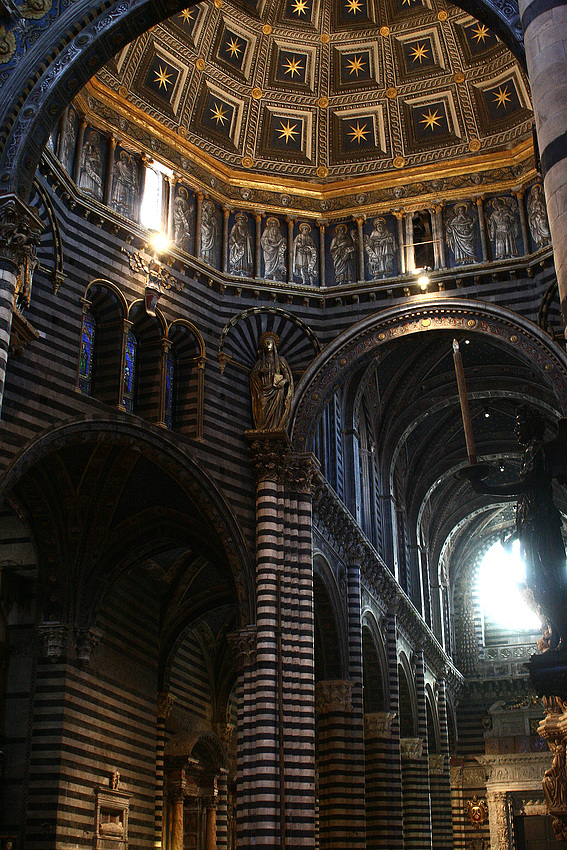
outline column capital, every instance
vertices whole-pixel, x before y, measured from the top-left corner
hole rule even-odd
[[[290,449],[290,442],[287,434],[284,430],[268,431],[248,430],[244,435],[249,444],[249,449],[253,468],[258,481],[268,480],[277,481],[281,479]]]
[[[165,721],[167,718],[172,708],[176,698],[174,694],[172,694],[168,691],[162,691],[158,693],[157,700],[157,716],[158,720]]]
[[[366,739],[381,738],[390,739],[392,736],[392,726],[396,715],[392,712],[374,712],[364,714],[364,734]]]
[[[257,631],[255,626],[247,626],[227,636],[229,643],[236,654],[237,666],[239,670],[243,670],[255,663],[257,642]]]
[[[400,738],[400,753],[402,761],[407,761],[420,759],[423,754],[423,745],[424,743],[422,739],[417,737],[410,738]]]
[[[19,270],[24,264],[35,261],[36,254],[44,224],[35,211],[14,194],[0,195],[0,259],[4,259],[14,264]]]
[[[352,712],[352,696],[353,682],[349,680],[328,680],[316,683],[316,706],[317,710],[320,714],[339,712]]]

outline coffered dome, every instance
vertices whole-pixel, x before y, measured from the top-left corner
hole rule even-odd
[[[154,134],[166,133],[187,149],[188,155],[221,170],[223,177],[260,179],[311,182],[324,185],[338,180],[375,181],[395,170],[446,163],[444,169],[470,170],[473,159],[517,147],[531,138],[532,116],[525,75],[512,54],[487,27],[457,7],[438,0],[267,0],[247,9],[222,0],[207,0],[168,19],[126,47],[91,83],[91,94],[123,104],[124,114]]]

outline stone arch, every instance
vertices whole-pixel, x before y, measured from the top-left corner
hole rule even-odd
[[[387,666],[385,650],[375,618],[370,611],[366,611],[362,618],[362,640],[363,674],[364,687],[363,691],[364,707],[364,714],[383,712],[388,709],[389,701]]]
[[[406,655],[403,651],[399,656],[398,661],[399,687],[399,711],[400,733],[400,738],[409,738],[417,736],[418,721],[417,708],[417,699],[413,682],[413,678],[410,664]]]
[[[121,447],[138,454],[175,481],[195,506],[200,515],[215,529],[219,548],[228,563],[236,589],[241,625],[254,620],[254,586],[250,555],[235,517],[213,481],[192,456],[188,448],[170,440],[160,427],[129,421],[117,414],[94,419],[85,416],[55,428],[43,434],[26,446],[0,480],[0,496],[5,496],[15,489],[26,475],[42,461],[71,446],[80,452],[82,447],[92,444],[104,447]],[[147,524],[146,533],[159,533],[161,525],[174,540],[182,532],[176,526],[176,520],[163,512]],[[80,615],[88,627],[92,619],[92,611],[84,611]],[[127,569],[129,563],[125,553],[122,562]],[[106,589],[98,587],[99,596]],[[116,547],[121,546],[118,539]]]
[[[313,560],[314,572],[315,647],[315,675],[318,680],[344,678],[348,665],[346,643],[341,613],[342,609],[341,597],[346,591],[346,581],[341,592],[331,567],[326,558],[320,553],[316,553]]]
[[[0,185],[27,201],[41,153],[60,115],[75,94],[102,65],[128,43],[165,18],[184,8],[188,4],[182,0],[135,0],[126,7],[117,2],[111,3],[101,0],[93,6],[85,2],[67,7],[64,13],[51,19],[32,49],[24,57],[18,56],[18,65],[5,87],[0,118],[4,143],[0,166]],[[460,0],[459,5],[466,11],[484,21],[496,32],[520,60],[524,62],[521,29],[517,6],[512,3],[503,4],[486,0],[474,4],[471,0]]]
[[[567,356],[537,325],[508,309],[462,299],[449,299],[443,298],[412,305],[400,305],[373,315],[357,323],[331,342],[308,368],[296,389],[290,430],[294,444],[298,450],[304,450],[310,443],[314,423],[319,415],[324,404],[338,386],[343,385],[353,373],[369,362],[381,346],[404,335],[444,330],[449,331],[473,332],[485,335],[510,346],[539,370],[542,378],[555,394],[560,409],[567,413]]]
[[[437,704],[431,686],[428,682],[425,687],[426,716],[427,718],[427,735],[428,751],[429,755],[440,753],[440,733],[439,718],[437,708]]]

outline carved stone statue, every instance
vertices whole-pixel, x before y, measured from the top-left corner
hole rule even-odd
[[[549,241],[551,237],[543,194],[542,186],[537,183],[531,187],[530,194],[527,201],[528,215],[528,219],[531,235],[537,249]]]
[[[310,285],[315,285],[317,278],[317,249],[311,233],[311,226],[304,222],[299,224],[299,233],[295,238],[293,244],[293,262],[294,274],[300,277],[303,284]]]
[[[192,233],[191,223],[193,211],[193,204],[190,204],[188,191],[184,186],[180,186],[173,203],[173,217],[174,239],[175,244],[182,250],[189,251],[191,243]]]
[[[126,151],[121,149],[119,157],[114,165],[113,176],[113,184],[111,201],[113,208],[127,217],[134,217],[136,207],[138,199],[138,167],[135,158]]]
[[[229,239],[229,256],[228,260],[229,268],[229,272],[233,274],[247,276],[251,275],[253,270],[253,248],[252,235],[248,223],[248,216],[242,212],[238,212],[235,216],[235,222],[230,232]]]
[[[260,242],[263,254],[264,264],[264,277],[268,280],[285,280],[286,276],[286,262],[287,240],[285,236],[281,233],[279,220],[274,217],[269,217],[266,222],[266,226],[262,234]]]
[[[278,354],[277,347],[280,341],[278,335],[270,331],[261,336],[259,342],[258,358],[251,372],[250,383],[252,410],[255,429],[271,431],[284,429],[289,419],[294,389],[293,377],[290,369],[284,358]]]
[[[557,809],[567,814],[567,783],[566,768],[565,741],[559,741],[552,744],[554,754],[551,766],[545,773],[542,782],[543,791],[548,805],[548,811],[551,813]]]
[[[453,254],[456,265],[472,263],[477,262],[476,249],[476,226],[474,218],[467,214],[467,204],[456,204],[454,208],[454,215],[447,218],[446,225],[446,233],[447,245]]]
[[[205,200],[202,205],[201,216],[201,231],[200,235],[201,241],[201,258],[212,265],[215,261],[216,252],[219,241],[219,227],[216,214],[216,209],[214,203],[209,200]]]
[[[515,210],[517,206],[516,199],[495,197],[492,201],[493,211],[489,218],[488,227],[491,240],[494,246],[494,258],[498,259],[518,256],[517,240],[519,233],[519,228]]]
[[[515,432],[518,440],[524,447],[522,464],[518,480],[509,484],[489,485],[472,474],[468,477],[475,492],[500,496],[504,499],[517,498],[515,537],[520,540],[520,547],[526,570],[526,584],[537,613],[552,626],[555,634],[554,645],[561,639],[564,646],[567,641],[567,575],[565,551],[561,531],[561,516],[553,501],[552,490],[552,478],[560,476],[563,481],[565,474],[563,420],[557,437],[550,442],[544,443],[545,420],[535,409],[523,404],[518,410]]]
[[[82,153],[78,184],[80,189],[99,200],[102,200],[102,164],[99,139],[98,134],[92,130],[83,146]]]
[[[330,253],[333,260],[335,279],[337,284],[352,282],[356,280],[356,245],[353,232],[349,233],[346,224],[338,224],[335,228],[335,234],[330,244]]]
[[[370,235],[365,237],[364,242],[364,247],[367,254],[370,274],[373,279],[378,278],[394,271],[394,260],[396,249],[396,241],[393,235],[389,231],[386,226],[385,220],[381,217],[377,217],[373,222],[373,229]]]

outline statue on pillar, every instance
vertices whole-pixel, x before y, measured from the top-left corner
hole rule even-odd
[[[250,385],[253,417],[255,429],[262,431],[275,431],[284,429],[289,419],[294,390],[294,385],[292,373],[285,359],[278,354],[277,347],[280,342],[279,336],[270,330],[261,336],[259,341],[258,358],[251,372],[250,379]]]

